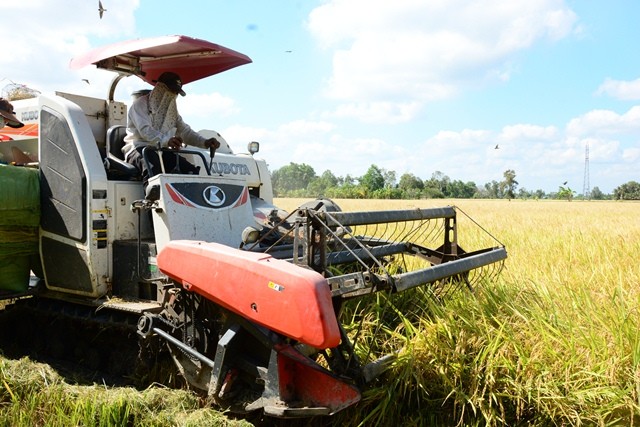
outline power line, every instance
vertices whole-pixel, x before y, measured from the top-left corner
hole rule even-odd
[[[588,141],[585,145],[585,164],[584,169],[583,192],[583,198],[586,200],[590,199],[591,194],[590,187],[590,181],[589,174],[590,176],[589,167],[589,146]]]

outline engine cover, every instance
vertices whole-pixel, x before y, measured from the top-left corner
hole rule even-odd
[[[153,210],[153,220],[156,242],[159,251],[171,240],[190,240],[216,242],[237,248],[241,243],[242,231],[248,226],[258,227],[254,217],[247,186],[243,180],[217,176],[179,175],[160,175],[153,176],[149,181],[149,186],[160,186],[159,209]]]

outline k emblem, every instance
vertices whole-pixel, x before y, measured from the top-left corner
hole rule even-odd
[[[203,192],[203,197],[206,203],[214,207],[218,207],[224,204],[226,197],[225,193],[219,187],[211,185],[205,188]]]

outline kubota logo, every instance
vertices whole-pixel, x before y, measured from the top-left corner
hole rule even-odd
[[[222,162],[213,162],[211,165],[211,172],[222,175],[224,174],[241,175],[250,175],[250,171],[247,165],[243,164],[239,164]]]
[[[214,207],[218,207],[224,204],[225,200],[226,200],[226,196],[222,189],[216,186],[211,185],[205,188],[203,192],[203,197],[206,203]]]

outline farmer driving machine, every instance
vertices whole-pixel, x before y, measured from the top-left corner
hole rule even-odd
[[[96,50],[71,61],[72,69],[90,65],[116,72],[107,100],[60,93],[15,102],[16,112],[37,129],[35,135],[10,137],[0,145],[12,143],[12,152],[35,143],[30,166],[37,168],[40,196],[37,262],[28,288],[0,291],[6,301],[5,312],[23,310],[72,321],[46,323],[63,335],[89,324],[98,326],[88,346],[96,365],[115,365],[121,355],[107,354],[118,348],[118,342],[104,343],[100,331],[112,328],[135,336],[142,356],[165,354],[189,386],[204,393],[216,404],[241,411],[260,411],[274,417],[296,417],[332,414],[360,401],[362,390],[383,372],[396,353],[361,335],[362,323],[369,320],[365,303],[376,303],[389,312],[402,313],[394,298],[420,293],[434,299],[459,288],[472,290],[478,283],[498,273],[506,256],[505,247],[482,230],[473,249],[458,245],[458,209],[454,207],[382,211],[344,212],[330,199],[317,199],[288,212],[274,206],[267,163],[254,157],[259,144],[252,143],[247,154],[235,154],[224,141],[216,154],[196,148],[179,151],[200,167],[200,175],[161,173],[151,177],[145,194],[137,170],[121,159],[127,105],[113,99],[117,82],[132,74],[151,84],[164,70],[179,73],[184,84],[251,62],[245,55],[206,41],[180,36],[132,40]]]

